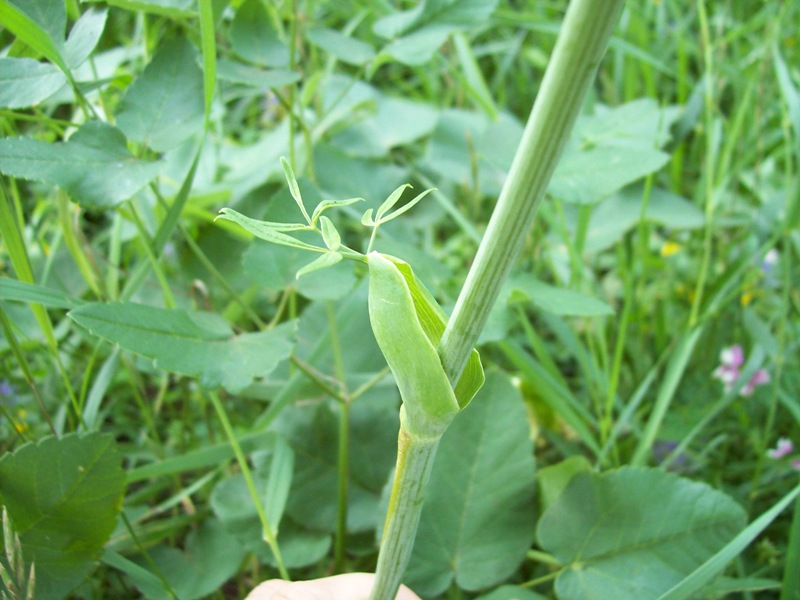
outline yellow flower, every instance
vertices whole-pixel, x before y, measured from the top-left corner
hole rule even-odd
[[[669,257],[679,252],[683,248],[680,244],[670,241],[666,241],[662,246],[660,251],[660,255],[664,258]]]

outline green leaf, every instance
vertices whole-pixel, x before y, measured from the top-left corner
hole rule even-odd
[[[121,102],[117,115],[117,124],[129,138],[144,143],[157,152],[165,151],[176,147],[189,138],[202,130],[205,112],[203,74],[197,63],[198,55],[193,45],[186,39],[175,39],[167,42],[160,47],[140,77],[129,86]]]
[[[209,595],[218,590],[225,582],[236,574],[247,551],[236,539],[225,532],[219,521],[212,519],[206,519],[186,536],[183,550],[163,545],[148,549],[148,557],[156,566],[180,600],[195,600]],[[169,600],[175,597],[167,593],[162,582],[146,576],[137,576],[135,572],[129,570],[128,575],[136,586],[148,599]],[[141,560],[142,567],[149,567],[148,562]]]
[[[313,404],[297,404],[286,409],[272,425],[272,430],[286,434],[295,456],[295,471],[286,511],[291,518],[309,528],[332,533],[336,530],[338,505],[337,501],[338,469],[336,460],[339,437],[339,406],[330,400]],[[378,507],[381,494],[394,463],[393,453],[385,451],[397,442],[397,392],[393,387],[383,386],[372,390],[352,404],[349,417],[350,439],[350,457],[348,473],[347,528],[349,532],[366,532],[376,529],[379,517]]]
[[[59,69],[51,64],[43,63],[27,58],[11,58],[5,57],[0,59],[0,108],[26,108],[40,103],[52,95],[67,83],[67,79]]]
[[[441,364],[435,346],[423,325],[405,277],[401,274],[396,262],[376,252],[372,252],[367,257],[369,269],[369,313],[373,334],[393,374],[403,401],[401,417],[405,428],[411,436],[429,437],[440,437],[460,407]],[[427,311],[432,312],[430,307],[424,306]]]
[[[331,208],[348,206],[365,200],[362,198],[349,198],[351,199],[337,200],[324,200],[319,203],[313,211],[311,219],[313,225],[316,225],[319,218],[323,212],[330,208]]]
[[[83,301],[59,290],[58,290],[5,277],[0,280],[0,300],[8,300],[22,302],[37,303],[49,308],[61,308],[70,309],[75,308],[83,304]]]
[[[287,181],[292,198],[294,199],[306,220],[310,225],[312,222],[305,208],[295,175],[289,162],[283,157],[281,157],[280,161]]]
[[[603,474],[586,472],[575,475],[559,498],[541,517],[537,531],[540,546],[566,566],[556,581],[556,592],[562,600],[625,599],[656,598],[668,590],[724,546],[745,525],[745,511],[729,497],[705,484],[690,481],[660,470],[626,467]]]
[[[16,6],[7,1],[0,2],[0,23],[19,39],[61,69],[69,77],[69,70],[62,57],[63,43],[66,21],[65,6],[58,2],[51,2],[47,0],[16,0]]]
[[[108,12],[106,9],[96,9],[92,8],[85,12],[73,26],[64,47],[64,57],[67,64],[72,68],[77,68],[87,60],[97,45],[104,31]]]
[[[541,507],[542,511],[547,510],[556,501],[575,475],[581,472],[589,472],[593,470],[590,461],[584,456],[577,455],[563,460],[556,464],[545,467],[539,470],[537,478],[540,489],[541,503]]]
[[[289,66],[289,47],[281,41],[279,36],[275,29],[263,2],[259,0],[246,0],[238,9],[231,25],[230,38],[231,47],[238,56],[250,62],[261,65],[281,67]]]
[[[724,547],[678,584],[659,597],[658,600],[690,600],[705,585],[722,572],[728,564],[741,554],[746,547],[772,523],[778,515],[786,509],[790,503],[800,496],[800,484],[755,520]],[[787,565],[787,569],[796,570],[796,563]],[[791,584],[796,587],[796,581]]]
[[[338,263],[342,260],[342,256],[340,253],[332,251],[320,256],[297,271],[296,275],[296,279],[299,279],[305,275],[317,271],[336,265]]]
[[[221,219],[231,221],[240,225],[246,230],[258,238],[274,244],[291,247],[303,250],[310,250],[315,252],[326,253],[326,249],[321,247],[312,245],[298,240],[281,232],[282,231],[297,231],[308,228],[304,225],[297,225],[291,224],[286,226],[269,222],[256,220],[245,216],[230,208],[222,208],[216,219]],[[290,227],[286,230],[284,227]]]
[[[506,585],[499,588],[488,594],[479,596],[474,600],[547,600],[547,597],[527,589],[516,586]]]
[[[491,372],[475,401],[455,418],[441,440],[426,496],[412,556],[404,582],[424,597],[441,595],[454,582],[462,589],[473,591],[488,587],[504,580],[516,570],[533,540],[535,527],[533,446],[522,398],[507,376]]]
[[[498,4],[497,0],[423,0],[412,9],[396,13],[379,19],[373,27],[375,33],[385,38],[396,39],[380,52],[409,65],[419,65],[427,62],[452,32],[466,29],[486,22]]]
[[[123,348],[153,359],[158,368],[199,378],[202,385],[211,388],[221,385],[233,393],[251,384],[254,379],[268,375],[281,360],[287,359],[293,347],[291,340],[293,324],[288,323],[267,331],[234,335],[227,323],[217,315],[177,309],[165,309],[131,303],[90,303],[68,313],[71,318],[97,336],[119,345]]]
[[[658,149],[669,140],[669,127],[679,114],[675,108],[661,108],[654,100],[642,99],[611,109],[597,106],[595,115],[579,119],[572,137],[554,173],[548,189],[550,194],[566,202],[585,204],[599,201],[625,186],[661,168],[669,159],[669,155]]]
[[[508,302],[530,301],[542,309],[557,315],[580,316],[595,316],[612,315],[615,311],[607,304],[597,299],[572,290],[556,287],[542,282],[526,274],[515,275],[509,283],[509,287],[512,291]]]
[[[378,208],[375,214],[375,222],[380,223],[384,221],[383,217],[388,211],[392,209],[399,200],[406,188],[413,187],[409,184],[403,184],[396,188],[384,201]]]
[[[642,216],[642,208],[645,191],[642,185],[634,184],[623,189],[597,204],[593,209],[586,238],[585,251],[594,253],[608,248],[621,239],[625,233],[638,224]],[[644,218],[672,230],[695,229],[703,227],[705,220],[703,211],[686,199],[662,188],[654,186],[650,190]]]
[[[159,174],[162,163],[137,159],[128,151],[125,138],[117,128],[102,122],[89,122],[84,125],[66,142],[51,143],[25,138],[0,139],[0,172],[13,177],[41,181],[57,185],[83,206],[106,208],[115,206],[133,195]]]
[[[322,27],[315,27],[306,31],[306,37],[309,42],[317,46],[336,58],[348,64],[359,66],[364,65],[375,57],[375,52],[371,45],[331,29]]]
[[[46,600],[63,598],[91,572],[103,546],[115,528],[125,489],[125,476],[112,435],[92,433],[86,435],[68,434],[59,439],[48,437],[35,444],[30,443],[0,458],[0,502],[7,508],[15,529],[20,536],[25,557],[36,564],[36,598]]]
[[[220,80],[228,81],[244,85],[265,89],[272,89],[282,87],[299,81],[301,77],[299,72],[286,70],[269,70],[251,66],[232,60],[220,59],[218,63],[217,75]]]
[[[88,2],[104,2],[109,5],[118,7],[129,10],[161,15],[173,18],[183,18],[196,16],[195,5],[196,7],[196,0],[84,0]]]
[[[393,257],[386,257],[393,262],[405,279],[413,301],[416,315],[426,335],[433,346],[437,348],[447,323],[447,316],[432,295],[418,278],[414,274],[409,264]],[[454,392],[457,401],[461,410],[467,406],[483,384],[485,376],[478,351],[473,349],[462,374],[455,387]]]
[[[55,43],[60,45],[64,40],[66,28],[66,9],[63,3],[46,0],[8,0],[7,3],[16,7],[36,23],[49,37]]]
[[[333,252],[337,251],[341,244],[341,237],[333,224],[329,218],[325,216],[322,216],[320,221],[321,229],[321,233],[324,241],[329,250]]]

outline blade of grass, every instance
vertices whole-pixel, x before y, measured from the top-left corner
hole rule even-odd
[[[690,330],[681,337],[670,357],[652,412],[632,458],[630,462],[631,466],[641,466],[645,465],[664,418],[673,399],[678,386],[688,365],[695,347],[704,329],[702,325]]]
[[[213,5],[211,0],[198,0],[203,64],[204,93],[205,105],[205,115],[204,130],[209,130],[212,105],[216,86],[216,46]]]
[[[774,520],[795,498],[800,497],[800,484],[771,508],[754,521],[718,552],[687,577],[667,592],[660,596],[657,600],[687,600],[693,597],[698,591],[715,577],[761,533],[771,524]]]
[[[256,487],[246,458],[236,437],[226,411],[217,392],[209,391],[208,396],[215,410],[241,470],[262,526],[263,538],[269,546],[272,552],[282,579],[289,580],[290,578],[285,566],[276,536],[270,524]]]
[[[786,553],[784,574],[780,598],[780,600],[796,600],[800,595],[800,495],[794,505],[792,523],[789,532],[789,538]]]

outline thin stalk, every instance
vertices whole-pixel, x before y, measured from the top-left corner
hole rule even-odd
[[[220,398],[216,392],[209,392],[209,397],[227,437],[243,475],[249,492],[254,503],[262,528],[263,538],[271,550],[282,579],[291,580],[284,564],[276,536],[269,522],[262,502],[256,487],[248,464]]]
[[[394,600],[411,553],[421,513],[425,489],[431,473],[436,452],[441,438],[414,438],[401,426],[398,441],[398,453],[394,481],[381,542],[381,549],[377,564],[375,585],[369,600]]]
[[[530,229],[538,207],[575,122],[625,1],[574,0],[569,5],[558,39],[506,182],[439,346],[439,353],[446,373],[451,382],[457,381],[488,317],[490,311]]]
[[[574,0],[570,4],[550,62],[508,177],[474,262],[439,345],[438,351],[447,377],[453,384],[457,381],[486,322],[490,311],[531,227],[536,211],[572,129],[625,1]],[[410,556],[422,508],[424,490],[429,479],[440,438],[414,438],[401,426],[398,447],[397,465],[371,600],[394,600]]]
[[[326,308],[331,345],[334,362],[334,373],[340,384],[341,393],[339,420],[337,462],[337,520],[334,553],[334,567],[336,572],[340,572],[344,569],[345,558],[348,506],[349,457],[350,399],[346,381],[346,374],[341,344],[338,329],[335,309],[332,302],[328,300]]]

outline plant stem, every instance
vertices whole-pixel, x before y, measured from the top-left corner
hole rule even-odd
[[[450,382],[457,381],[488,317],[489,313],[530,229],[538,206],[569,136],[625,1],[573,0],[569,5],[556,45],[507,179],[463,288],[439,345],[439,353]]]
[[[441,438],[415,438],[401,425],[398,441],[398,451],[395,475],[381,543],[381,549],[378,560],[375,584],[369,600],[394,600],[400,585],[401,578],[410,557],[421,513],[425,489],[433,467],[435,455]]]
[[[437,350],[447,376],[453,386],[459,378],[503,284],[532,224],[538,206],[568,138],[622,8],[625,0],[573,0],[570,4],[553,54],[509,174],[474,262]],[[397,465],[371,600],[394,600],[410,556],[422,508],[424,491],[429,478],[440,437],[415,439],[401,426],[398,447]]]

